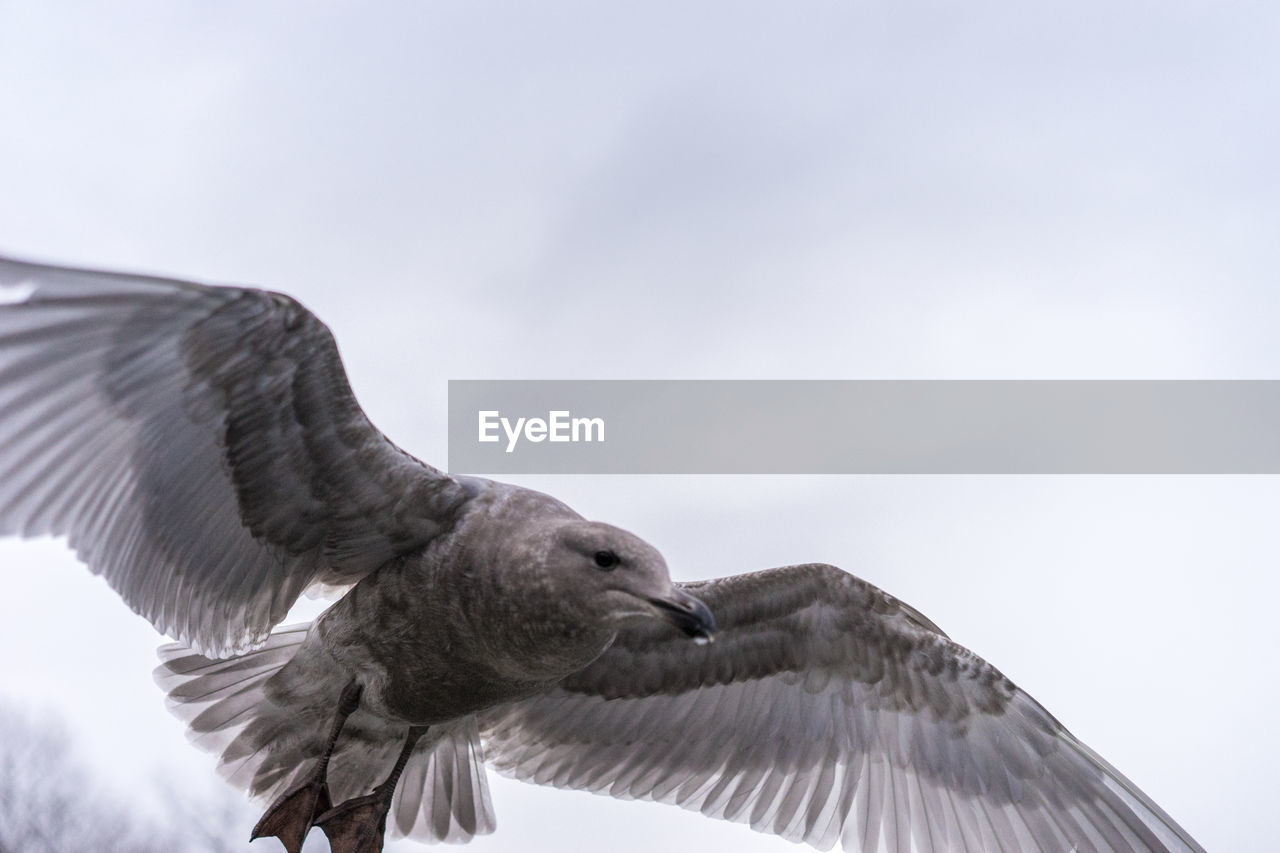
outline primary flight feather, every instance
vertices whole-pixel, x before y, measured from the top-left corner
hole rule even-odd
[[[484,767],[528,781],[678,805],[817,847],[862,851],[1200,851],[1195,841],[1133,784],[1069,733],[1033,699],[911,607],[837,568],[812,563],[697,583],[673,584],[659,552],[623,529],[587,520],[548,495],[493,481],[445,474],[404,453],[369,423],[349,387],[332,335],[312,313],[279,293],[0,260],[0,535],[59,535],[139,613],[179,643],[164,647],[157,679],[198,743],[219,754],[223,774],[270,805],[253,836],[275,835],[294,853],[313,825],[327,832],[337,853],[377,853],[386,831],[425,840],[461,841],[495,829]],[[312,625],[275,628],[302,592],[314,586],[350,589]]]

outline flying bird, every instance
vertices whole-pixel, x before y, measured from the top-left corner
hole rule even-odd
[[[549,495],[485,479],[444,473],[410,456],[377,431],[355,401],[330,330],[297,301],[276,292],[0,260],[0,535],[58,535],[138,613],[178,642],[161,648],[157,679],[197,744],[218,754],[223,775],[267,806],[251,837],[275,836],[293,853],[314,826],[327,833],[335,853],[377,853],[387,833],[427,841],[463,841],[495,829],[486,768],[526,781],[681,806],[822,849],[861,851],[1202,851],[1173,819],[994,667],[954,641],[917,610],[835,566],[797,565],[695,583],[673,583],[660,552],[630,532],[582,517]],[[301,593],[316,588],[345,593],[312,624],[277,628]]]

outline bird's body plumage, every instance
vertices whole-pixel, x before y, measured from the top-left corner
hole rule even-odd
[[[329,329],[292,298],[263,291],[0,261],[0,534],[59,534],[143,616],[180,642],[163,650],[157,677],[199,744],[218,753],[227,778],[277,806],[302,786],[326,783],[336,801],[357,798],[376,786],[402,751],[406,759],[389,804],[391,830],[425,840],[463,840],[495,828],[484,765],[526,781],[675,804],[825,849],[839,843],[847,850],[1161,851],[1202,849],[1170,817],[991,665],[956,643],[916,610],[840,569],[816,563],[673,586],[659,552],[628,532],[583,518],[555,498],[511,485],[441,472],[404,453],[373,427],[355,402]],[[304,589],[348,590],[315,624],[272,631]]]

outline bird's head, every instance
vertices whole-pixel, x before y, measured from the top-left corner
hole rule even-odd
[[[637,618],[664,618],[699,643],[711,640],[715,631],[715,621],[710,611],[702,601],[672,583],[665,561],[656,549],[635,535],[606,523],[574,520],[559,527],[548,555],[548,563],[574,576],[576,582],[593,598],[603,605],[605,618],[619,622]]]

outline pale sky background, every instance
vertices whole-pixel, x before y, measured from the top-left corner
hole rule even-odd
[[[457,378],[1280,378],[1280,50],[1280,6],[1240,2],[645,2],[26,3],[0,0],[0,252],[28,258],[265,286],[295,295],[333,327],[361,403],[390,438],[429,462],[445,463],[446,380]],[[1280,481],[1272,478],[787,478],[546,477],[522,479],[658,545],[679,580],[809,561],[833,562],[907,600],[1006,673],[1155,799],[1211,851],[1272,848],[1280,668],[1274,629]],[[159,776],[205,790],[215,761],[187,744],[149,676],[161,638],[56,542],[0,542],[0,694],[62,716],[105,779],[144,800]],[[789,844],[676,809],[494,780],[498,833],[473,845],[482,851],[794,850]]]

